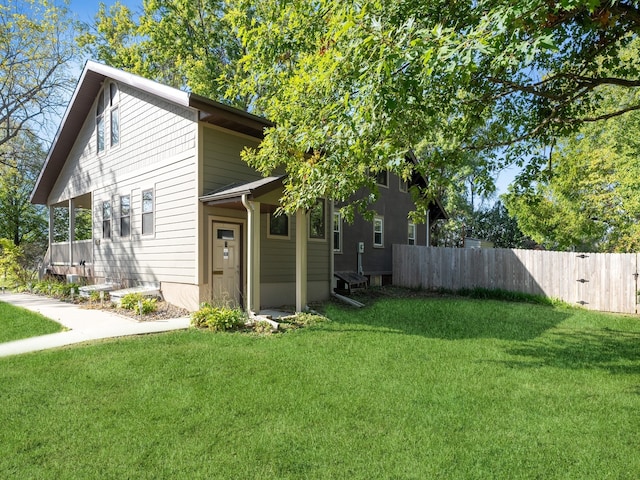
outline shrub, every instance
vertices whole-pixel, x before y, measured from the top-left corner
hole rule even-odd
[[[253,329],[256,334],[263,335],[267,335],[272,333],[273,331],[273,325],[269,322],[265,320],[259,320],[253,324]]]
[[[100,302],[101,300],[100,296],[101,292],[102,291],[94,290],[89,293],[89,298],[91,302]],[[103,291],[103,301],[107,301],[107,303],[110,299],[110,295],[108,291]]]
[[[206,328],[213,331],[224,331],[238,329],[244,327],[247,318],[245,312],[236,307],[222,306],[214,306],[204,302],[197,311],[192,313],[191,318],[191,325],[198,328]]]
[[[146,297],[140,293],[130,293],[123,296],[120,303],[121,308],[129,310],[133,310],[136,314],[141,315],[147,314],[156,311],[157,307],[157,302],[156,298],[150,298]]]
[[[328,321],[327,317],[314,313],[304,312],[300,312],[295,315],[292,320],[297,325],[304,327],[316,325],[316,324]]]

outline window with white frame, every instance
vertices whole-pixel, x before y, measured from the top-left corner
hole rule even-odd
[[[96,109],[96,127],[97,149],[97,153],[104,151],[105,147],[105,119],[104,121],[105,106],[104,89],[99,93]]]
[[[340,212],[334,212],[333,219],[333,248],[334,252],[342,252],[342,221]]]
[[[154,230],[154,199],[153,190],[149,189],[142,192],[142,235],[148,235],[153,234]]]
[[[128,195],[121,195],[120,198],[120,237],[126,237],[130,236],[131,226],[131,219],[130,196]]]
[[[268,217],[268,237],[279,238],[289,238],[289,219],[286,214],[282,213],[271,212]]]
[[[384,221],[383,217],[377,216],[373,218],[373,247],[384,247]]]
[[[376,175],[376,182],[378,185],[388,187],[388,171],[384,170],[379,172]]]
[[[109,98],[110,120],[110,145],[113,147],[120,143],[120,131],[119,100],[119,89],[115,83],[109,83]]]
[[[408,192],[408,182],[400,177],[399,178],[399,190],[402,192]]]
[[[416,239],[416,227],[415,223],[409,222],[408,225],[408,245],[415,245]]]
[[[111,202],[108,200],[102,202],[102,237],[106,239],[111,237]]]
[[[309,237],[312,239],[325,239],[325,227],[326,229],[325,220],[325,203],[324,199],[318,199],[314,205],[311,208],[309,212]]]

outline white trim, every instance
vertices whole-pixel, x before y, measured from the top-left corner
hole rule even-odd
[[[155,185],[149,188],[141,188],[140,191],[140,231],[139,235],[143,238],[154,238],[156,234],[156,217],[157,213],[156,208],[156,190]],[[144,212],[144,193],[150,191],[151,191],[152,197],[152,208],[151,212]],[[150,213],[152,214],[152,232],[148,233],[144,233],[144,215]]]
[[[340,212],[334,211],[332,217],[332,252],[339,254],[343,253],[343,235],[342,220],[342,216]],[[336,250],[335,245],[335,236],[336,232],[338,233],[339,242],[339,246]],[[335,229],[336,222],[336,218],[338,218],[338,230]]]
[[[410,221],[409,220],[407,227],[407,244],[410,245],[416,245],[417,235],[417,228],[415,223]],[[412,237],[410,234],[412,231]],[[412,239],[413,243],[410,243]]]
[[[401,176],[398,176],[399,184],[399,191],[403,193],[408,193],[409,182],[404,180],[403,180]]]
[[[382,170],[378,172],[377,172],[375,176],[375,181],[377,186],[380,186],[385,188],[389,188],[389,183],[390,183],[389,179],[390,175],[388,170]],[[385,173],[386,183],[379,183],[378,180],[378,175],[382,174]]]
[[[290,240],[291,236],[290,237],[291,227],[291,218],[289,215],[282,213],[287,219],[287,231],[286,235],[271,234],[271,221],[273,213],[266,213],[267,220],[266,225],[266,236],[268,239],[283,240]]]
[[[373,220],[373,248],[384,248],[384,217],[376,215]],[[380,223],[380,232],[381,242],[377,243],[376,240],[376,224],[378,220]]]
[[[100,240],[112,240],[113,236],[113,201],[110,197],[107,199],[101,199],[99,204],[100,206]],[[109,204],[109,236],[105,238],[104,229],[105,215],[105,210],[104,205],[108,202]]]

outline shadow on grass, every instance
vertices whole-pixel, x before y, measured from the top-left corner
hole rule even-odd
[[[334,307],[329,315],[331,319],[344,325],[358,325],[360,330],[365,326],[374,327],[392,332],[450,340],[486,338],[515,341],[528,341],[536,338],[565,320],[571,315],[570,311],[564,311],[545,306],[489,300],[477,300],[454,298],[414,298],[410,299],[388,299],[359,310],[345,307]]]
[[[554,332],[536,341],[506,350],[510,355],[527,357],[521,361],[504,362],[514,367],[533,367],[546,366],[569,369],[600,369],[605,370],[612,374],[640,374],[640,333],[636,332],[621,331],[604,327],[600,329],[588,329],[577,331],[562,331]]]

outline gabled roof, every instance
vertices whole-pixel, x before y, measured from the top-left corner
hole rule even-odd
[[[449,218],[439,198],[434,198],[429,203],[428,208],[430,221],[435,221],[439,219],[447,219]],[[412,177],[412,183],[416,184],[422,189],[426,189],[429,182],[426,176],[414,169]],[[405,158],[409,161],[413,162],[416,167],[419,162],[413,150],[409,150]]]
[[[87,61],[52,144],[31,196],[31,202],[35,204],[45,204],[58,175],[66,160],[102,86],[107,78],[130,86],[178,105],[197,110],[199,120],[262,139],[264,128],[274,125],[265,119],[201,96],[179,90],[127,72],[92,61]]]

